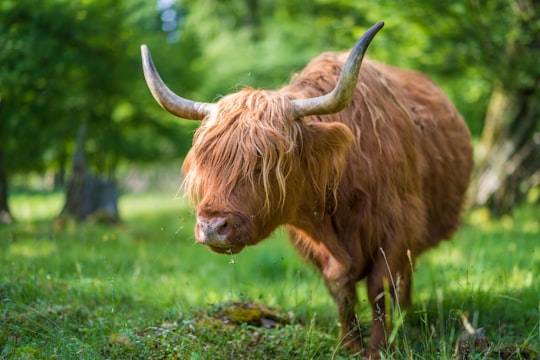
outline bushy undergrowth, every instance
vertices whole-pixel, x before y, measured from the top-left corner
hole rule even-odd
[[[112,227],[67,222],[62,228],[54,227],[51,221],[59,211],[62,199],[60,194],[32,195],[19,194],[13,197],[12,207],[20,222],[0,228],[0,358],[15,359],[107,359],[291,359],[342,359],[354,356],[339,346],[336,310],[316,271],[302,262],[279,230],[269,239],[234,256],[217,255],[194,243],[192,232],[194,216],[184,201],[157,194],[125,196],[121,201],[122,224]],[[472,212],[457,237],[420,257],[414,279],[415,306],[395,315],[396,330],[391,336],[396,348],[385,357],[401,359],[449,359],[455,356],[478,359],[536,359],[540,354],[540,262],[539,207],[527,206],[516,210],[514,216],[492,221],[483,210]],[[362,282],[359,286],[358,315],[366,340],[369,336],[370,310]],[[474,338],[470,353],[463,349],[467,325],[475,331],[481,330],[481,339]],[[262,308],[274,309],[279,316],[266,321],[260,320]],[[260,309],[244,308],[237,314],[232,306],[239,303]]]

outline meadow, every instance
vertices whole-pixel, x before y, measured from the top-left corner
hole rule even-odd
[[[280,230],[267,240],[234,256],[218,255],[195,243],[193,235],[194,214],[189,204],[171,194],[154,193],[124,194],[120,200],[121,224],[113,226],[67,222],[60,226],[52,221],[62,208],[62,193],[16,193],[11,198],[12,210],[18,222],[0,226],[0,359],[346,359],[354,357],[339,345],[336,309],[317,272],[301,260]],[[540,352],[540,206],[528,204],[516,209],[512,215],[494,221],[484,209],[469,212],[463,226],[451,242],[445,242],[419,259],[414,277],[414,306],[409,309],[396,308],[395,331],[389,336],[395,345],[393,352],[382,356],[394,359],[538,359]],[[367,340],[369,336],[370,312],[364,284],[359,283],[358,317]],[[467,353],[455,352],[466,329],[481,334]]]

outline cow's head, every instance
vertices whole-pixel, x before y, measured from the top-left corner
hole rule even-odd
[[[156,71],[147,48],[142,45],[143,67],[147,83],[156,100],[168,111],[179,117],[202,121],[194,136],[193,145],[184,162],[184,189],[187,195],[198,204],[195,234],[197,241],[220,253],[237,253],[246,246],[255,244],[265,238],[278,226],[292,221],[299,210],[318,211],[324,207],[328,192],[335,192],[345,165],[345,151],[353,141],[353,135],[347,126],[339,122],[311,122],[307,116],[337,113],[349,104],[353,96],[363,55],[370,42],[384,24],[380,23],[367,30],[351,52],[335,88],[326,95],[307,99],[297,99],[283,91],[267,91],[247,89],[224,97],[216,103],[202,103],[185,99],[173,93],[163,82]],[[299,209],[309,205],[311,209]]]

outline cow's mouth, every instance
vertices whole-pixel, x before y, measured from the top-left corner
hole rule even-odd
[[[217,246],[206,244],[205,244],[209,249],[217,253],[222,254],[230,254],[228,255],[236,254],[243,250],[243,249],[246,245],[233,245],[221,246]]]

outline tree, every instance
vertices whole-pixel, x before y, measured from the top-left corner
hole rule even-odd
[[[73,157],[72,172],[72,176],[67,187],[65,204],[58,218],[57,224],[61,224],[63,220],[69,217],[75,217],[76,220],[86,220],[90,218],[94,221],[111,224],[116,223],[120,220],[117,201],[119,192],[115,181],[96,178],[89,169],[84,147],[86,136],[86,124],[80,124],[76,149]]]
[[[30,0],[6,1],[0,3],[0,67],[0,156],[0,213],[9,214],[7,188],[10,174],[43,170],[47,168],[65,169],[74,150],[77,130],[81,124],[87,124],[86,149],[89,169],[106,178],[113,178],[119,163],[123,161],[153,161],[158,157],[162,158],[176,156],[187,148],[189,141],[177,141],[183,138],[189,139],[188,132],[175,124],[155,121],[161,114],[148,94],[140,68],[139,46],[143,38],[164,36],[159,27],[160,23],[153,4],[145,1],[123,1],[91,0],[83,2],[74,2],[66,0],[45,0],[38,2]],[[185,63],[181,61],[176,65],[181,67]]]

